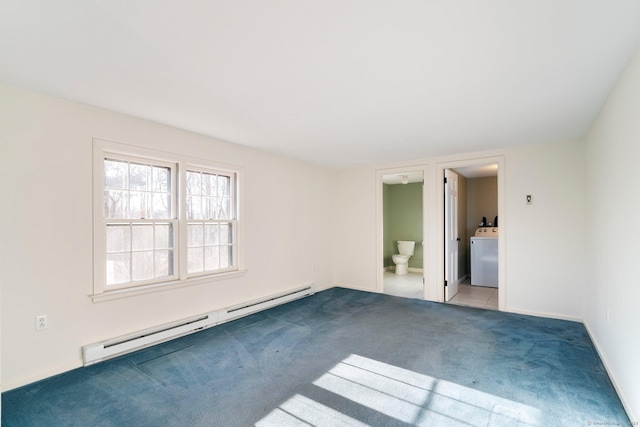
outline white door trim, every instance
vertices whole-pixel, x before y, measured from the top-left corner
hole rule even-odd
[[[444,206],[445,212],[445,219],[443,224],[445,236],[444,242],[445,260],[445,278],[447,285],[444,290],[445,294],[444,298],[445,302],[450,301],[458,292],[458,278],[459,270],[458,266],[459,258],[459,245],[458,214],[458,174],[449,169],[444,169],[444,179],[448,181],[444,184],[445,190],[444,192],[445,196]]]

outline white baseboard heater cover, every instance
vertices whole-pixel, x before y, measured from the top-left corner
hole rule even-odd
[[[284,292],[267,297],[223,309],[220,313],[220,323],[225,322],[276,306],[279,305],[314,294],[314,290],[312,285],[307,286]]]
[[[219,323],[218,319],[219,317],[218,312],[213,312],[207,314],[167,324],[137,332],[132,334],[97,343],[87,345],[82,347],[84,367],[98,362],[173,339],[204,329]]]
[[[266,309],[314,294],[313,285],[308,285],[303,287],[284,292],[267,297],[179,321],[108,340],[84,346],[82,348],[84,366],[88,366],[105,360],[171,340],[180,337],[232,320]]]

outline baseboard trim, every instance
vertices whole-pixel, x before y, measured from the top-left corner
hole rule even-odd
[[[329,283],[322,286],[316,286],[314,283],[314,288],[316,292],[324,291],[333,287],[335,287],[335,285],[331,283]]]
[[[30,384],[42,380],[67,372],[82,367],[83,363],[81,358],[63,363],[29,376],[10,381],[3,382],[2,387],[2,391],[4,392]]]
[[[379,293],[374,287],[374,289],[361,287],[355,285],[340,283],[335,283],[332,287],[338,287],[355,290],[362,291],[366,292]]]
[[[608,362],[594,334],[586,320],[583,323],[588,334],[601,360],[619,398],[632,425],[637,425],[640,420],[634,413],[632,408],[629,404],[622,389],[619,385],[615,375]]]
[[[419,273],[423,273],[425,269],[421,268],[417,268],[409,267],[408,270],[410,272]],[[395,272],[395,266],[388,266],[383,269],[384,272]]]
[[[507,312],[517,314],[527,315],[532,316],[548,318],[571,321],[573,322],[584,323],[583,319],[579,317],[563,315],[555,313],[541,312],[526,310],[518,309],[514,309],[510,307],[506,307],[503,312]]]

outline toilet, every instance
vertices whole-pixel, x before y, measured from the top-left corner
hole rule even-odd
[[[414,253],[415,241],[398,241],[397,243],[399,254],[392,255],[392,259],[396,266],[395,269],[395,275],[404,275],[408,273],[408,262],[410,258]]]

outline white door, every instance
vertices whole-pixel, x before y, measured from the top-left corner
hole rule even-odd
[[[459,240],[458,233],[458,187],[457,174],[449,170],[445,170],[445,177],[444,181],[445,191],[445,204],[445,222],[444,226],[445,232],[445,300],[447,302],[458,293],[458,244]]]

